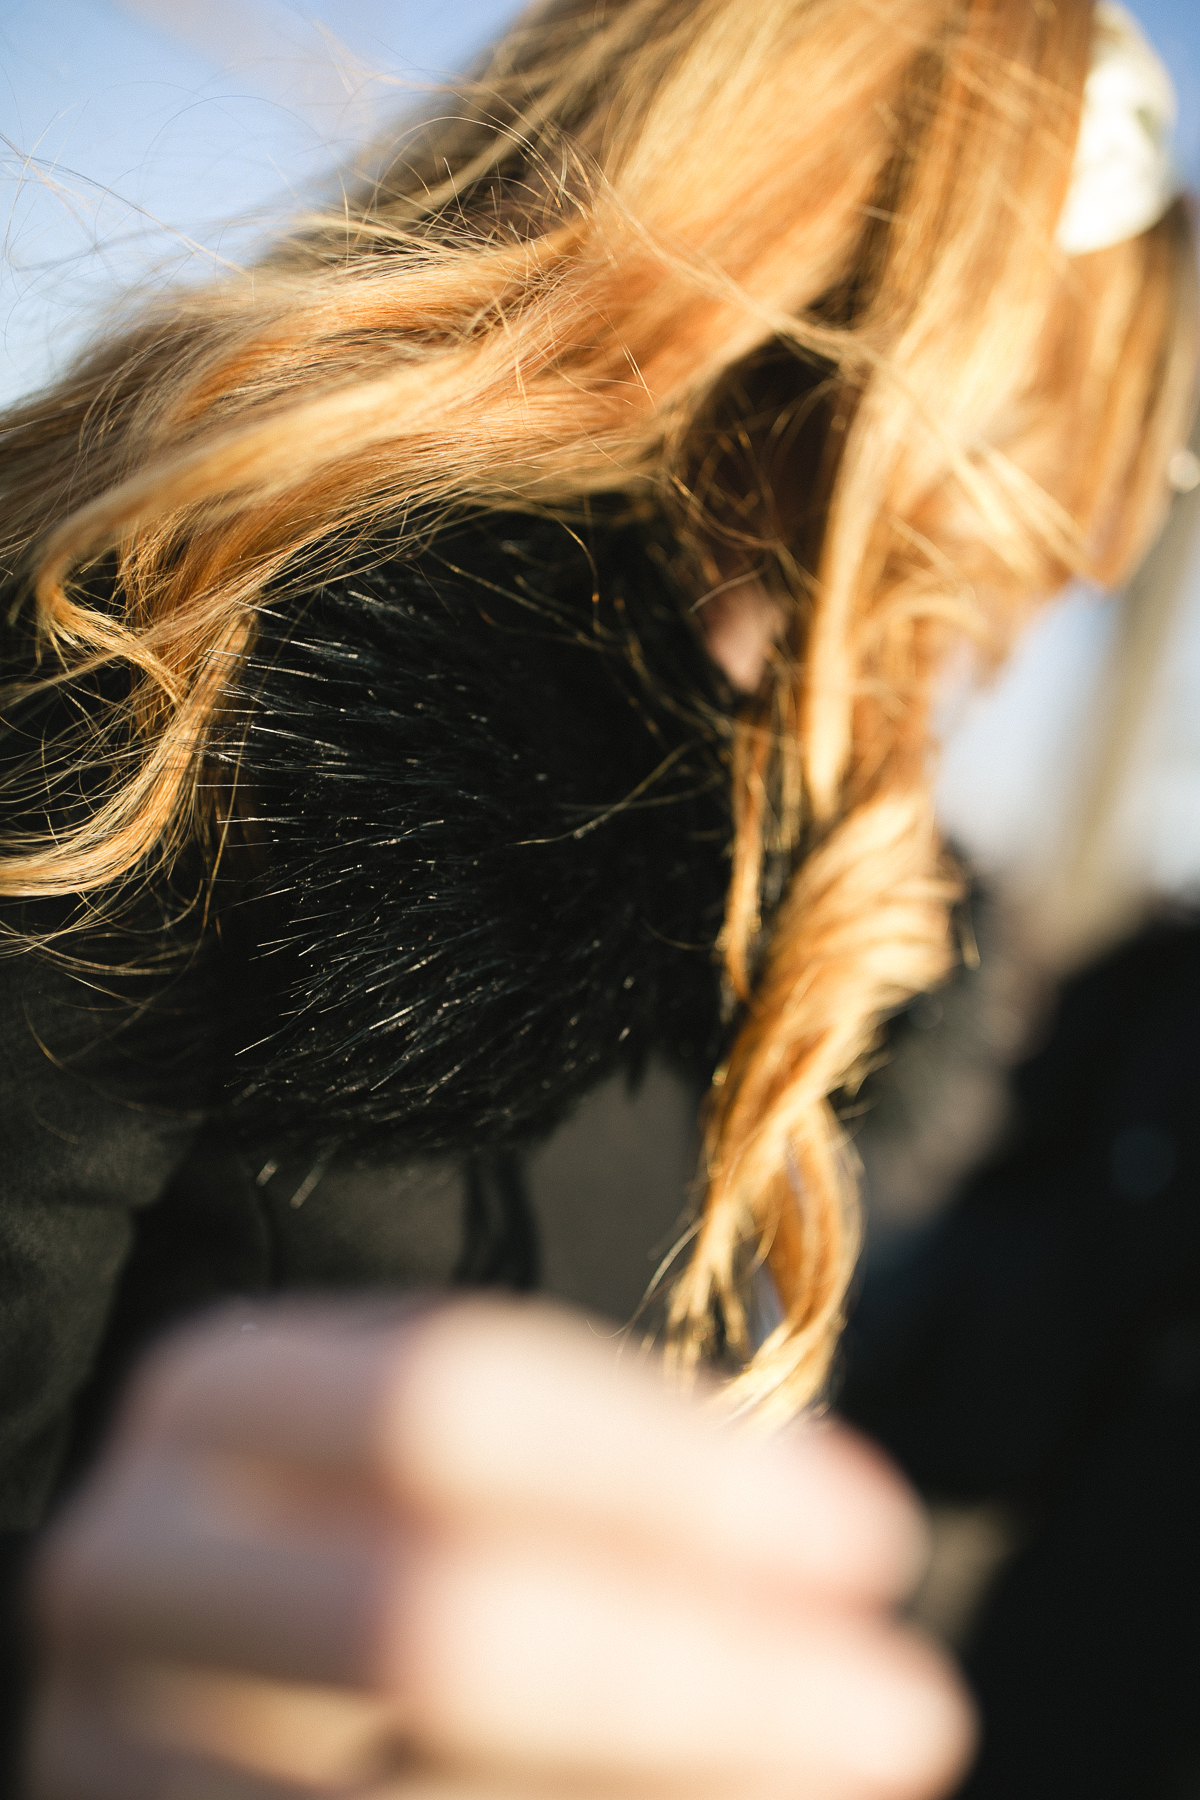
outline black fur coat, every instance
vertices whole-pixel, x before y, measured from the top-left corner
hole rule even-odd
[[[634,1074],[653,1050],[704,1074],[719,1052],[719,987],[714,948],[722,917],[730,826],[725,758],[731,700],[670,577],[666,554],[644,526],[603,524],[584,535],[518,517],[494,517],[440,537],[423,554],[387,561],[264,612],[256,651],[230,695],[221,759],[235,780],[263,867],[240,911],[261,1015],[233,1062],[232,1094],[239,1112],[340,1135],[381,1133],[413,1150],[499,1145],[545,1134],[589,1087],[622,1066]]]

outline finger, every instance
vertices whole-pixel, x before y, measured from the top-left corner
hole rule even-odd
[[[378,1800],[562,1800],[567,1792],[584,1800],[732,1800],[746,1791],[744,1779],[688,1775],[657,1780],[638,1770],[633,1776],[524,1769],[500,1771],[419,1762],[399,1727],[397,1705],[379,1697],[167,1664],[137,1664],[106,1671],[98,1688],[88,1694],[85,1715],[96,1721],[104,1704],[105,1762],[112,1765],[115,1744],[121,1778],[126,1780],[133,1756],[158,1779],[169,1768],[175,1783],[179,1770],[220,1772],[223,1781],[251,1777],[269,1791],[352,1794]],[[752,1800],[770,1800],[759,1779]]]
[[[662,1783],[638,1777],[629,1779],[608,1774],[596,1777],[559,1773],[537,1775],[487,1772],[414,1764],[409,1770],[373,1788],[362,1800],[796,1800],[794,1787],[763,1786],[761,1775],[752,1784],[741,1777],[731,1786],[727,1776]],[[826,1796],[811,1794],[804,1800],[827,1800]]]
[[[319,1791],[310,1783],[279,1779],[232,1766],[218,1758],[181,1751],[128,1732],[103,1699],[65,1678],[50,1683],[32,1721],[23,1793],[31,1800],[314,1800]],[[328,1790],[330,1798],[351,1792],[343,1787]]]
[[[289,1484],[264,1483],[257,1468],[168,1448],[128,1455],[111,1473],[103,1503],[85,1495],[69,1509],[44,1544],[31,1574],[36,1616],[51,1654],[72,1664],[97,1664],[112,1656],[158,1658],[251,1670],[282,1679],[336,1684],[361,1682],[369,1676],[380,1623],[403,1604],[405,1541],[394,1525],[364,1524],[358,1515],[325,1517],[312,1506],[296,1508]]]
[[[257,1746],[253,1767],[241,1767],[221,1754],[166,1743],[161,1715],[114,1718],[91,1699],[72,1693],[68,1703],[47,1704],[38,1722],[25,1792],[29,1800],[794,1800],[794,1789],[764,1784],[761,1776],[737,1779],[731,1787],[723,1778],[662,1782],[636,1777],[631,1782],[608,1773],[595,1777],[554,1772],[548,1775],[424,1765],[404,1756],[389,1770],[362,1779],[358,1762],[339,1772],[317,1757],[298,1780],[292,1773],[303,1761],[305,1704],[314,1690],[297,1689],[289,1711],[300,1733],[291,1745],[273,1739],[271,1752]],[[186,1702],[191,1729],[209,1697],[193,1696]],[[172,1671],[171,1678],[180,1690],[193,1676]],[[244,1720],[250,1701],[229,1696]],[[214,1723],[218,1739],[229,1729],[223,1720]],[[278,1775],[268,1771],[273,1754],[281,1765]],[[271,1715],[278,1715],[278,1699],[267,1702]],[[826,1800],[815,1792],[806,1800]]]
[[[801,1585],[874,1600],[905,1593],[923,1564],[924,1531],[911,1496],[878,1452],[843,1428],[826,1423],[801,1425],[773,1444],[721,1420],[712,1408],[686,1403],[666,1386],[658,1365],[617,1365],[611,1349],[574,1318],[544,1306],[493,1304],[430,1314],[413,1330],[407,1353],[393,1365],[376,1429],[377,1456],[393,1471],[398,1489],[432,1509],[527,1519],[532,1510],[583,1525],[600,1539],[648,1539],[656,1556],[739,1580],[760,1576],[774,1591],[783,1577]]]
[[[900,1480],[878,1454],[841,1427],[800,1426],[774,1445],[756,1441],[668,1392],[656,1368],[617,1364],[614,1348],[577,1320],[546,1306],[475,1300],[397,1317],[348,1307],[262,1309],[252,1321],[234,1314],[165,1352],[144,1382],[127,1429],[366,1473],[405,1504],[435,1514],[563,1518],[604,1534],[655,1539],[661,1551],[711,1571],[797,1583],[870,1599],[896,1598],[914,1583],[925,1553],[920,1515]]]
[[[624,1779],[713,1781],[734,1792],[752,1775],[761,1786],[782,1782],[809,1796],[912,1797],[945,1792],[964,1768],[973,1742],[972,1712],[960,1683],[946,1662],[912,1634],[867,1615],[807,1607],[788,1616],[743,1602],[717,1605],[657,1584],[645,1571],[550,1555],[543,1543],[484,1540],[432,1547],[414,1563],[392,1643],[380,1643],[380,1676],[404,1698],[412,1743],[431,1757],[538,1771],[608,1772]]]
[[[408,1760],[401,1707],[393,1700],[376,1694],[273,1680],[248,1674],[163,1663],[138,1662],[107,1669],[101,1681],[109,1712],[129,1738],[276,1780],[325,1789],[373,1787],[403,1768]]]

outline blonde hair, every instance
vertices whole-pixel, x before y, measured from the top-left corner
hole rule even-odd
[[[668,1311],[674,1358],[686,1371],[720,1342],[747,1359],[732,1396],[778,1419],[821,1391],[856,1251],[853,1168],[834,1102],[860,1076],[884,1015],[946,974],[955,877],[944,861],[930,805],[930,691],[948,645],[967,634],[997,655],[1027,607],[1077,573],[1116,582],[1145,546],[1165,500],[1164,463],[1180,439],[1194,361],[1190,231],[1182,207],[1134,242],[1069,262],[1053,242],[1068,185],[1091,34],[1091,0],[607,0],[569,0],[522,18],[480,74],[394,140],[348,201],[304,222],[247,273],[173,294],[6,422],[0,459],[8,563],[31,593],[39,640],[62,682],[114,663],[132,678],[94,726],[113,779],[69,831],[8,836],[0,891],[17,897],[101,891],[192,838],[204,821],[198,772],[231,660],[245,649],[264,587],[309,578],[331,546],[404,541],[432,520],[498,506],[566,513],[603,490],[647,496],[672,516],[695,573],[696,598],[731,576],[762,582],[786,617],[767,680],[739,721],[731,762],[736,828],[722,956],[742,1020],[707,1107],[705,1200]],[[765,1260],[784,1316],[753,1356],[743,1294]],[[105,556],[116,573],[109,599],[95,600],[87,573]]]

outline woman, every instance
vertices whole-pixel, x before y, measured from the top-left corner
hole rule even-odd
[[[710,1081],[699,1210],[676,1257],[663,1324],[668,1360],[687,1379],[714,1365],[733,1407],[778,1425],[822,1394],[854,1255],[852,1177],[836,1109],[865,1069],[880,1018],[947,971],[954,886],[930,816],[929,705],[939,667],[964,638],[996,656],[1032,603],[1076,575],[1119,581],[1158,522],[1194,369],[1190,227],[1166,184],[1096,233],[1083,90],[1125,31],[1116,11],[1001,0],[628,1],[604,11],[558,3],[520,22],[471,88],[379,153],[369,178],[243,276],[171,296],[9,422],[3,457],[11,582],[10,825],[2,874],[16,944],[42,946],[11,993],[26,1051],[12,1205],[25,1261],[13,1433],[14,1526],[32,1525],[56,1483],[86,1460],[130,1353],[154,1327],[212,1293],[405,1279],[378,1196],[441,1193],[447,1157],[461,1170],[467,1234],[443,1274],[529,1285],[535,1271],[519,1164],[601,1078],[661,1056]],[[950,1679],[886,1619],[912,1555],[905,1504],[850,1444],[820,1431],[768,1457],[597,1367],[566,1326],[470,1307],[397,1318],[360,1309],[230,1315],[160,1356],[44,1567],[40,1595],[52,1658],[34,1764],[44,1793],[342,1791],[374,1780],[403,1739],[406,1792],[599,1782],[605,1791],[936,1792],[954,1777],[967,1729]],[[308,1200],[337,1190],[347,1207],[313,1247]]]

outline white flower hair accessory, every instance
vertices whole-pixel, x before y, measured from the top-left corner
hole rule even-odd
[[[1057,244],[1070,256],[1102,250],[1140,234],[1159,221],[1184,188],[1171,154],[1170,141],[1178,105],[1171,76],[1133,17],[1114,0],[1100,0],[1095,9],[1091,63],[1086,83],[1071,186],[1057,233]]]

